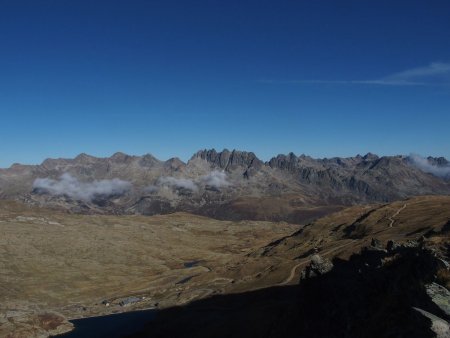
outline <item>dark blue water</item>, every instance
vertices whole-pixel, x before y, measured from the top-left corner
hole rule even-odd
[[[121,338],[134,333],[141,331],[145,326],[149,322],[155,317],[156,310],[142,310],[144,311],[139,311],[115,314],[104,316],[80,319],[71,321],[76,328],[72,331],[57,337],[70,338],[100,338],[104,337],[113,338]]]
[[[185,262],[184,265],[185,268],[191,268],[196,266],[203,261],[199,260],[192,260],[194,261]]]

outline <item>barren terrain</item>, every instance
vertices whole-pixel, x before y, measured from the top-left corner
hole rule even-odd
[[[0,337],[15,332],[10,337],[44,336],[69,330],[72,325],[65,320],[149,308],[165,309],[189,303],[218,294],[236,294],[277,286],[297,285],[303,270],[310,265],[312,256],[318,254],[324,259],[340,258],[345,260],[365,247],[377,244],[384,247],[389,240],[400,243],[420,241],[440,252],[447,252],[450,217],[450,196],[421,196],[391,203],[351,207],[321,218],[304,226],[283,222],[245,221],[222,221],[185,213],[151,216],[78,215],[31,207],[18,202],[1,201],[0,206],[0,315]]]
[[[228,273],[227,267],[234,265],[247,254],[275,239],[290,234],[300,227],[284,223],[244,221],[239,222],[219,221],[185,213],[149,217],[143,216],[109,216],[75,215],[28,207],[16,202],[1,201],[0,206],[0,305],[1,320],[0,336],[13,329],[23,327],[23,337],[29,335],[35,324],[23,320],[28,316],[50,311],[58,313],[70,319],[101,314],[126,311],[137,308],[162,307],[183,303],[212,294],[222,292],[223,286],[240,280],[241,275]]]

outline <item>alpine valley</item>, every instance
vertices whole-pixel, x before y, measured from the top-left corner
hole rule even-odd
[[[428,337],[450,337],[450,169],[448,160],[441,157],[359,155],[347,158],[316,159],[303,155],[279,155],[265,162],[249,151],[200,150],[186,163],[175,157],[163,162],[150,155],[134,156],[118,153],[106,159],[82,154],[73,159],[47,159],[39,165],[15,165],[0,171],[0,337],[48,337],[62,334],[66,337]]]

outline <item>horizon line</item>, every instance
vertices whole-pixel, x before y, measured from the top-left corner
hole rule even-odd
[[[240,150],[235,148],[231,150],[224,148],[219,151],[214,148],[202,148],[192,154],[188,160],[184,160],[177,156],[173,156],[166,159],[161,159],[148,152],[140,155],[131,154],[121,151],[117,151],[109,156],[97,156],[82,152],[73,157],[46,157],[39,163],[26,163],[14,162],[8,167],[0,167],[0,169],[9,169],[15,166],[36,166],[41,165],[48,160],[74,160],[82,156],[86,156],[97,159],[110,159],[118,155],[123,155],[133,157],[138,157],[151,156],[161,162],[166,162],[170,160],[177,159],[186,164],[198,153],[204,151],[216,151],[217,153],[221,153],[227,151],[231,153],[236,152],[252,153],[260,160],[265,163],[276,157],[281,155],[288,156],[292,154],[297,157],[301,157],[310,158],[314,160],[326,160],[338,158],[345,159],[371,156],[375,156],[379,158],[388,157],[404,157],[419,156],[423,158],[441,158],[448,159],[444,156],[425,156],[412,152],[408,154],[390,154],[380,155],[369,151],[363,155],[359,153],[351,156],[332,156],[316,157],[303,153],[298,155],[292,151],[285,153],[280,153],[273,155],[267,160],[260,157],[253,151]]]

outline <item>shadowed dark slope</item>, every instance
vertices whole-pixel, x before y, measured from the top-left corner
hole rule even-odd
[[[430,328],[431,321],[412,308],[416,307],[425,310],[442,318],[450,319],[428,298],[424,285],[433,281],[439,266],[439,262],[430,251],[417,248],[402,247],[388,253],[382,250],[363,250],[361,254],[352,256],[349,261],[333,260],[334,268],[329,273],[302,280],[299,285],[282,287],[276,287],[240,294],[217,296],[195,302],[189,305],[165,310],[158,313],[155,320],[148,324],[145,330],[138,334],[130,336],[134,338],[153,337],[375,337],[435,337]]]

